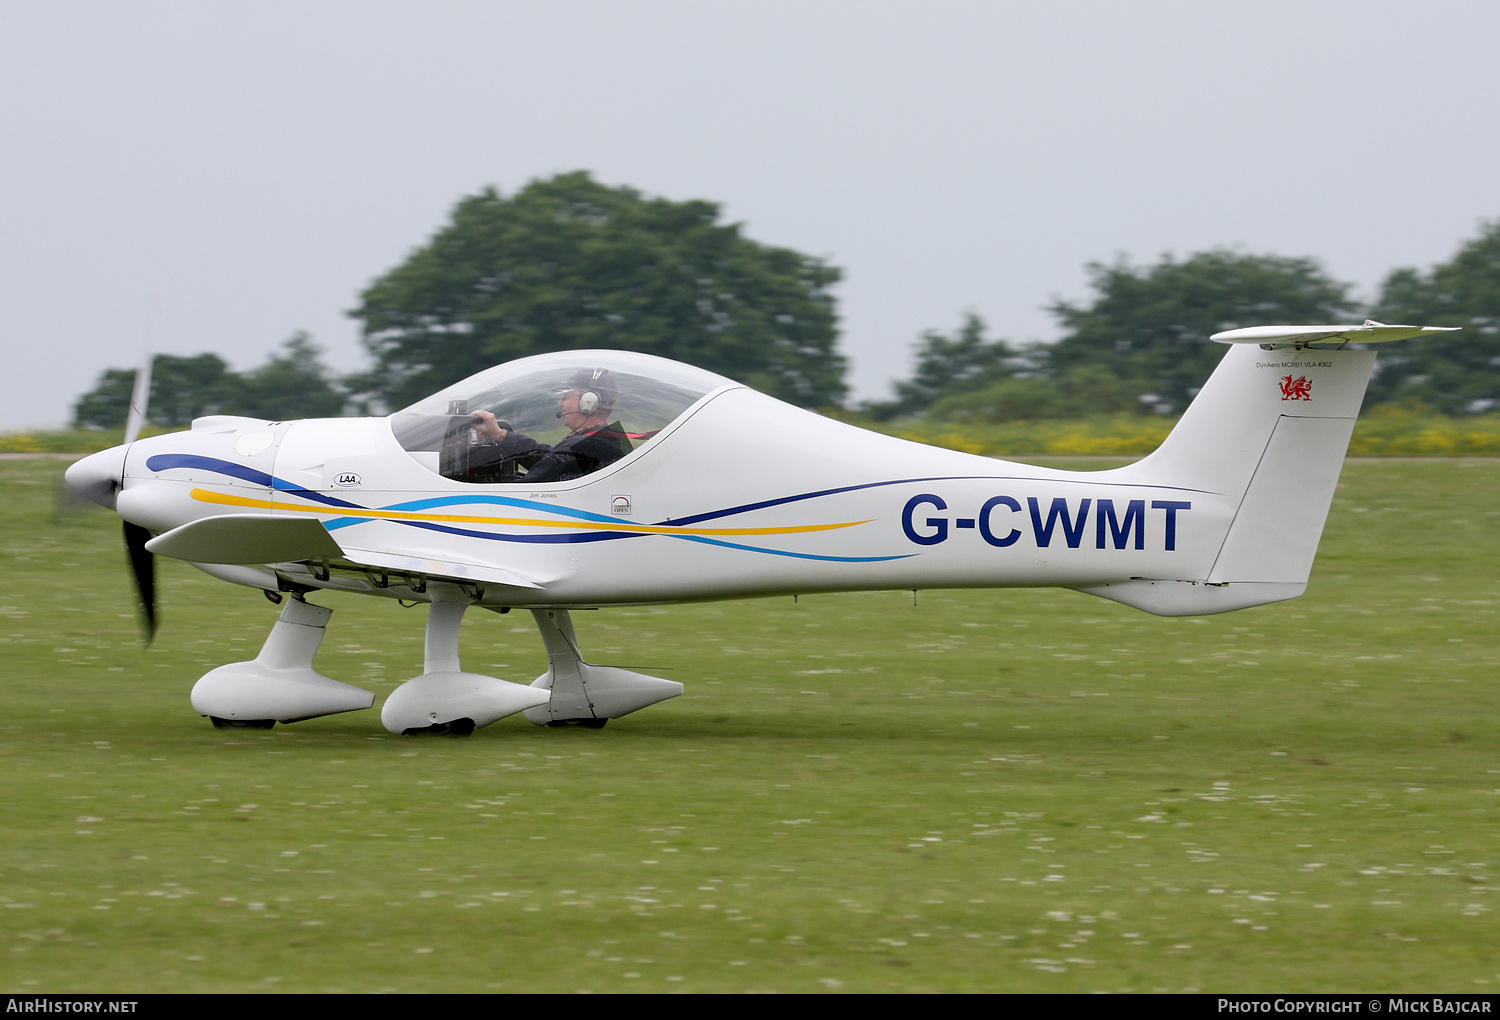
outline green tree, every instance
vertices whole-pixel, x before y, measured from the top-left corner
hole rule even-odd
[[[306,332],[298,331],[284,343],[282,352],[273,356],[263,365],[240,376],[236,385],[226,388],[223,405],[225,412],[278,421],[293,419],[337,416],[344,410],[346,395],[321,362],[319,349]]]
[[[187,357],[163,354],[154,356],[146,420],[160,427],[171,429],[187,427],[196,416],[223,413],[278,420],[339,415],[346,396],[318,359],[319,351],[306,333],[297,332],[284,344],[283,353],[272,356],[265,365],[244,374],[232,372],[220,356],[208,353]],[[119,428],[125,424],[135,375],[134,369],[107,369],[96,387],[81,397],[75,406],[75,424],[91,428]]]
[[[916,371],[910,380],[895,383],[896,400],[865,403],[860,410],[880,420],[907,415],[923,415],[940,420],[993,422],[1080,416],[1134,409],[1137,402],[1137,387],[1116,378],[1107,368],[1093,364],[1076,365],[1053,377],[1048,364],[1051,347],[1035,344],[1018,349],[1002,339],[989,340],[984,337],[986,327],[981,317],[969,312],[962,327],[950,337],[934,330],[923,333],[916,347]]]
[[[982,390],[999,380],[1010,377],[1015,369],[1016,353],[1004,339],[987,340],[984,335],[987,326],[977,314],[967,313],[962,327],[950,337],[934,330],[924,331],[916,347],[916,370],[911,380],[895,383],[896,397],[894,402],[869,406],[879,418],[924,412],[936,402],[948,397]]]
[[[674,202],[599,184],[582,171],[533,182],[508,199],[492,188],[461,200],[434,239],[370,286],[351,315],[360,321],[375,365],[360,387],[397,407],[483,368],[522,356],[563,349],[607,348],[639,351],[677,359],[729,376],[805,407],[838,404],[845,394],[845,359],[835,351],[836,317],[831,289],[841,272],[815,258],[748,240],[736,224],[719,224],[719,205],[705,201]]]
[[[85,428],[122,428],[127,420],[135,373],[134,369],[106,369],[95,388],[82,395],[74,406],[74,426]]]
[[[1222,357],[1225,348],[1207,341],[1213,333],[1247,326],[1292,323],[1326,323],[1346,321],[1355,311],[1347,285],[1330,279],[1316,261],[1309,259],[1246,255],[1222,249],[1192,254],[1181,262],[1168,255],[1152,266],[1133,266],[1123,256],[1112,264],[1091,263],[1088,268],[1095,297],[1088,303],[1055,302],[1049,309],[1067,332],[1047,353],[1047,375],[1060,380],[1088,366],[1101,368],[1136,392],[1136,408],[1182,410]]]
[[[947,420],[992,422],[1081,417],[1135,410],[1139,404],[1135,387],[1127,380],[1120,380],[1100,366],[1083,365],[1070,369],[1058,379],[1036,371],[1000,379],[979,390],[949,395],[934,402],[928,412],[930,417]]]
[[[1366,402],[1414,402],[1451,414],[1484,412],[1500,406],[1500,222],[1482,224],[1479,236],[1464,244],[1450,261],[1435,266],[1425,274],[1413,268],[1396,269],[1387,277],[1371,316],[1381,322],[1462,327],[1462,332],[1439,334],[1383,347]]]
[[[226,381],[231,375],[224,360],[215,354],[206,353],[195,356],[154,355],[146,420],[163,428],[182,428],[201,415],[219,412]],[[95,389],[83,395],[75,406],[75,422],[82,427],[122,427],[126,420],[135,374],[134,369],[107,369]]]

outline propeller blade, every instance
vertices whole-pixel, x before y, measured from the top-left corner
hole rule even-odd
[[[123,443],[127,446],[136,440],[145,422],[151,386],[151,377],[154,360],[152,349],[153,320],[159,316],[160,309],[154,295],[148,298],[147,318],[142,341],[142,362],[136,373],[126,420]]]
[[[129,445],[138,437],[145,420],[150,389],[153,358],[148,354],[143,363],[136,373],[124,432],[123,445]]]
[[[147,644],[153,639],[156,628],[154,568],[154,556],[144,547],[151,536],[148,530],[125,520],[124,533],[128,556],[134,576],[147,633]]]

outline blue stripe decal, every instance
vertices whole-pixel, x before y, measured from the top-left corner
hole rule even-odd
[[[206,470],[236,478],[279,491],[283,491],[326,504],[343,508],[368,509],[357,504],[311,491],[284,480],[242,464],[197,455],[177,454],[162,454],[149,457],[145,465],[149,471],[160,472],[176,468]]]
[[[349,517],[347,518],[338,518],[331,520],[322,522],[326,530],[330,532],[341,528],[366,523],[379,518],[361,518]]]
[[[616,518],[539,501],[480,494],[456,496],[431,497],[382,506],[379,510],[409,512],[462,505],[482,504],[514,507],[545,512],[586,521],[613,523]],[[391,522],[462,536],[532,544],[564,544],[600,541],[641,536],[627,533],[587,534],[522,535],[481,532],[433,522],[396,521]],[[375,518],[351,518],[323,523],[329,531],[367,522]]]
[[[359,504],[350,502],[293,485],[279,478],[273,478],[273,490],[293,494],[328,505],[344,508],[368,509]]]
[[[804,559],[838,562],[879,562],[907,558],[917,554],[902,554],[886,556],[854,557],[808,554],[756,547],[698,536],[683,535],[681,536],[667,536],[689,541],[747,551]]]
[[[900,479],[853,485],[804,493],[658,522],[659,527],[685,526],[830,495],[896,485],[951,481],[1071,482],[1112,487],[1198,492],[1206,490],[1174,486],[1089,481],[1082,479],[1041,479],[1017,476],[972,476],[966,475]],[[307,489],[244,465],[199,455],[165,454],[149,457],[146,468],[157,472],[176,468],[208,470],[338,508],[367,510],[371,508]],[[481,504],[521,508],[589,522],[614,522],[617,518],[540,501],[478,493],[411,500],[378,508],[387,511],[419,511],[459,505]],[[433,522],[395,520],[389,522],[462,537],[528,544],[576,544],[644,537],[645,533],[600,532],[576,534],[520,535],[477,531]],[[905,558],[916,554],[858,557],[809,554],[746,545],[703,536],[666,534],[661,536],[743,551],[810,560],[853,563],[881,562]],[[351,517],[322,522],[328,532],[385,518]]]
[[[548,512],[558,515],[595,522],[615,522],[617,518],[585,511],[577,510],[552,503],[508,497],[477,494],[473,495],[433,497],[384,506],[379,509],[394,511],[412,511],[467,504],[483,504],[515,507]]]
[[[196,455],[174,454],[162,454],[149,457],[146,463],[148,470],[159,472],[175,468],[196,469],[205,469],[267,487],[271,487],[274,480],[271,476],[245,465]]]
[[[645,537],[648,533],[593,533],[577,535],[556,535],[526,536],[480,532],[427,522],[399,521],[390,522],[432,531],[490,540],[526,543],[557,544],[584,543]],[[886,556],[850,557],[800,553],[752,546],[699,536],[670,534],[660,536],[745,551],[810,560],[857,563],[862,562],[879,562],[904,558],[916,554],[905,554]]]
[[[599,532],[581,534],[539,535],[522,535],[482,532],[429,522],[381,519],[390,523],[444,533],[489,540],[531,544],[562,544],[583,543],[642,537],[645,533]],[[325,522],[325,528],[333,530],[332,522]],[[354,523],[362,523],[372,519],[365,519]]]
[[[1182,487],[1135,483],[1098,482],[1078,479],[1041,479],[1016,476],[970,476],[966,475],[902,479],[861,484],[822,490],[748,504],[660,522],[663,525],[689,525],[750,511],[792,503],[828,495],[903,484],[921,484],[944,481],[976,481],[981,480],[1088,484],[1101,486],[1143,489],[1163,489],[1173,491],[1203,492],[1207,490]]]

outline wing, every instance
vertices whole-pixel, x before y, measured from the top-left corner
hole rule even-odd
[[[166,532],[146,543],[149,552],[189,561],[217,564],[253,564],[307,560],[343,556],[342,550],[319,521],[261,514],[228,514],[201,518]]]
[[[479,582],[540,591],[542,586],[508,569],[496,566],[410,556],[351,546],[342,548],[318,520],[265,514],[227,514],[203,518],[168,531],[146,543],[147,551],[200,564],[219,565],[264,564],[336,559],[360,566],[467,582]]]

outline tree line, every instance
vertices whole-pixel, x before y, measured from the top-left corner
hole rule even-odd
[[[228,413],[277,420],[396,409],[484,367],[527,355],[565,349],[612,348],[656,354],[712,370],[806,408],[844,408],[847,361],[838,351],[834,287],[842,272],[820,259],[747,239],[712,201],[675,202],[596,182],[583,171],[535,181],[508,198],[492,188],[464,198],[430,241],[368,287],[351,315],[360,322],[370,368],[344,377],[328,371],[310,337],[298,332],[261,367],[235,373],[218,355],[155,356],[148,417],[160,427],[182,427],[201,414]],[[1360,321],[1461,326],[1465,329],[1384,350],[1365,403],[1398,403],[1453,415],[1482,413],[1500,405],[1500,221],[1495,221],[1430,271],[1401,268],[1388,274],[1372,307],[1361,307],[1315,260],[1214,250],[1137,266],[1125,258],[1088,266],[1090,297],[1076,302],[1057,300],[1048,308],[1063,331],[1057,342],[1020,344],[991,335],[980,316],[970,313],[955,332],[926,331],[916,340],[911,376],[895,385],[894,397],[851,409],[882,420],[903,417],[990,421],[1079,417],[1100,413],[1169,414],[1183,410],[1224,351],[1206,339],[1215,332],[1252,325]],[[74,408],[78,426],[117,427],[126,417],[134,369],[109,369]]]
[[[1254,325],[1342,323],[1370,318],[1387,323],[1464,327],[1462,332],[1440,334],[1383,349],[1364,404],[1399,404],[1450,415],[1480,414],[1500,406],[1500,223],[1483,224],[1478,236],[1462,245],[1454,258],[1425,272],[1405,267],[1389,273],[1373,306],[1362,307],[1351,298],[1352,285],[1333,280],[1315,260],[1217,250],[1135,266],[1125,259],[1088,266],[1092,298],[1081,302],[1056,301],[1049,309],[1064,331],[1056,343],[1019,345],[985,337],[985,322],[972,313],[952,335],[930,330],[919,339],[912,378],[896,384],[895,399],[867,404],[863,410],[880,419],[909,416],[992,421],[1081,417],[1097,413],[1173,413],[1182,411],[1223,355],[1223,347],[1205,341],[1216,332]]]

